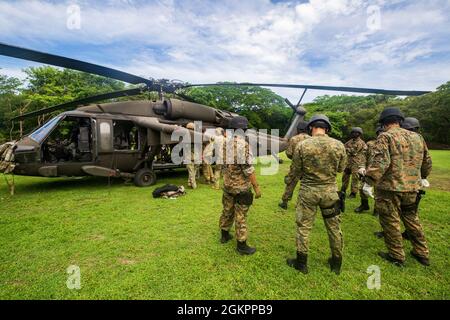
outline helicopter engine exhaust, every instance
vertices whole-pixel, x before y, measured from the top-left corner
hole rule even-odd
[[[154,109],[155,113],[162,115],[169,119],[174,120],[183,118],[214,123],[217,121],[216,109],[200,104],[174,99],[167,99],[169,100],[164,100],[163,105],[155,106]]]

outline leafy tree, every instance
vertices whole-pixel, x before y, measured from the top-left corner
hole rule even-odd
[[[211,87],[197,87],[187,90],[185,94],[193,100],[199,103],[211,106],[212,107],[237,113],[248,118],[250,124],[254,127],[262,129],[280,129],[280,135],[284,135],[289,124],[289,120],[292,115],[292,110],[286,104],[283,98],[279,96],[269,89],[251,86],[233,86],[220,85]]]

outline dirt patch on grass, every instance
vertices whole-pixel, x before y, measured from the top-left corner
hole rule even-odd
[[[123,258],[119,258],[118,261],[120,264],[125,265],[132,265],[136,264],[136,261],[134,260]]]

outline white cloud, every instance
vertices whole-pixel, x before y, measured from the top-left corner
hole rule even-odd
[[[340,85],[406,89],[431,89],[448,80],[450,72],[450,45],[447,41],[450,35],[449,1],[437,0],[432,3],[420,1],[314,0],[305,3],[287,2],[273,3],[268,0],[192,1],[173,1],[107,0],[102,3],[89,1],[66,2],[34,1],[0,2],[0,41],[62,54],[116,67],[145,76],[180,79],[192,82],[240,81],[297,83],[327,85]],[[81,30],[66,29],[67,5],[74,2],[81,6]],[[381,31],[367,30],[367,6],[376,4],[381,8]],[[297,91],[276,90],[289,95],[292,100],[298,95]],[[309,99],[320,93],[308,94]]]

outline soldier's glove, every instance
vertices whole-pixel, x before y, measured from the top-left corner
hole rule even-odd
[[[261,197],[261,191],[259,185],[256,185],[255,187],[254,185],[255,197],[257,199]]]
[[[421,188],[429,188],[430,186],[430,184],[428,180],[426,179],[421,179],[420,182]]]
[[[373,187],[366,183],[365,182],[362,188],[362,191],[365,195],[369,197],[374,198],[373,191]]]
[[[366,169],[363,167],[362,167],[358,169],[358,174],[361,178],[365,176],[366,174]]]

